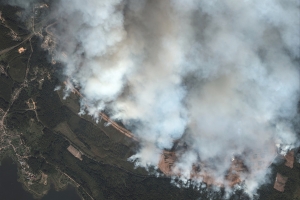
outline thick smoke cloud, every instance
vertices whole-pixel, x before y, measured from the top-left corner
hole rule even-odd
[[[212,172],[216,179],[222,179],[234,157],[241,156],[248,169],[248,174],[243,174],[248,193],[254,191],[262,181],[269,165],[276,155],[276,145],[281,144],[289,148],[294,146],[297,140],[291,121],[296,117],[299,97],[300,18],[299,14],[300,1],[262,0],[243,1],[237,0],[210,1],[198,0],[92,0],[88,1],[76,0],[64,0],[59,2],[55,15],[59,20],[57,27],[57,38],[60,42],[57,53],[57,59],[65,64],[65,74],[73,85],[80,87],[80,92],[87,98],[82,100],[82,114],[86,112],[97,119],[99,112],[105,110],[109,112],[112,119],[119,120],[138,137],[141,143],[141,149],[130,159],[140,166],[157,166],[163,149],[171,149],[175,141],[180,140],[180,144],[185,143],[187,147],[184,151],[178,151],[178,159],[175,164],[175,168],[181,175],[181,179],[188,179],[193,165],[200,161],[207,164],[203,170]],[[262,159],[254,159],[258,154]]]

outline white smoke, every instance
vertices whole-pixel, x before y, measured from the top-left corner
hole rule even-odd
[[[172,148],[174,141],[179,139],[187,144],[187,148],[180,156],[175,165],[183,179],[188,179],[193,164],[201,161],[210,165],[203,170],[211,171],[215,179],[221,179],[226,173],[234,156],[242,156],[249,173],[244,175],[247,192],[252,193],[261,184],[268,167],[276,155],[276,144],[293,146],[297,141],[291,122],[297,114],[297,104],[299,100],[300,0],[285,1],[277,0],[225,0],[221,1],[211,0],[98,0],[62,0],[55,11],[61,26],[57,35],[60,42],[57,59],[65,64],[65,74],[74,86],[80,86],[80,91],[87,100],[82,100],[82,109],[97,118],[100,111],[109,110],[111,119],[120,120],[141,140],[141,149],[131,159],[141,166],[157,166],[162,150]],[[252,158],[256,155],[260,156],[263,164]]]

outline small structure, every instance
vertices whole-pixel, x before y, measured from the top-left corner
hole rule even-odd
[[[41,175],[40,183],[44,185],[47,185],[48,181],[47,182],[48,176],[48,175],[43,173],[43,171]]]
[[[294,150],[292,150],[288,152],[285,156],[286,161],[285,164],[287,167],[293,168],[294,160]]]
[[[279,173],[277,173],[276,179],[274,185],[274,189],[278,190],[276,191],[284,192],[285,185],[287,180],[288,180],[288,178],[284,176]]]
[[[22,47],[18,49],[19,54],[20,54],[26,51],[27,50],[23,47]]]
[[[31,97],[29,100],[28,98],[28,101],[26,103],[29,109],[31,110],[35,110],[36,108],[36,101],[35,103]]]
[[[74,148],[71,144],[67,149],[71,154],[77,158],[82,161],[82,153],[81,155],[80,151],[78,151],[75,147]]]

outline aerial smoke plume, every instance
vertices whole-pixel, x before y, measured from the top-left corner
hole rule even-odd
[[[246,189],[250,192],[255,190],[264,178],[268,166],[276,155],[275,146],[279,144],[291,147],[296,143],[297,139],[291,122],[297,114],[297,103],[299,99],[300,18],[299,14],[300,0],[285,1],[277,0],[205,0],[91,0],[87,1],[77,0],[64,0],[59,2],[55,15],[59,20],[57,35],[59,41],[57,59],[65,64],[65,74],[73,85],[81,87],[80,92],[87,98],[82,100],[82,114],[86,112],[97,119],[100,111],[106,110],[114,120],[119,120],[141,140],[141,149],[130,159],[140,166],[157,166],[163,149],[171,149],[175,141],[180,140],[179,144],[183,144],[187,147],[178,153],[178,159],[175,164],[175,168],[180,174],[182,179],[189,178],[193,164],[200,161],[206,163],[203,170],[210,171],[216,179],[222,179],[234,157],[242,157],[249,171],[244,176]],[[260,161],[252,158],[258,155],[262,157]]]

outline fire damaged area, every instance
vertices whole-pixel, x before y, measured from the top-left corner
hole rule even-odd
[[[220,187],[224,187],[225,184],[232,187],[243,182],[243,179],[246,179],[247,175],[245,174],[249,173],[249,170],[245,164],[241,157],[232,158],[230,168],[226,172],[224,177],[222,177],[222,181],[218,181],[214,178],[215,174],[211,174],[207,171],[201,169],[207,168],[207,164],[199,162],[194,164],[189,174],[189,180],[195,180],[199,179],[205,183],[209,186],[214,185]],[[162,152],[158,167],[162,173],[169,177],[174,176],[181,176],[180,171],[176,171],[176,161],[178,158],[175,151],[166,151],[166,150]],[[280,162],[289,168],[293,168],[294,164],[294,150],[292,150],[287,153],[285,157],[282,157],[279,153],[277,159],[281,160]],[[280,190],[278,187],[278,181],[275,181],[274,186],[275,189],[282,192],[284,191],[284,186],[287,180],[287,177],[283,179],[281,177],[283,176],[277,173],[277,178],[279,175],[279,180],[284,180]],[[263,163],[263,159],[256,155],[251,162],[256,162],[259,164],[256,166],[261,168]],[[269,167],[271,167],[272,163],[269,163]]]
[[[79,197],[84,200],[117,199],[146,199],[279,200],[295,200],[300,198],[300,151],[299,147],[300,129],[300,78],[299,57],[300,41],[296,40],[300,34],[296,17],[300,7],[295,2],[281,3],[277,1],[237,1],[225,0],[220,3],[196,0],[116,0],[112,1],[92,0],[85,2],[81,0],[45,0],[15,1],[0,0],[0,161],[6,157],[11,157],[17,165],[19,180],[27,192],[31,193],[33,198],[41,199],[52,189],[60,191],[70,187],[75,188]]]

